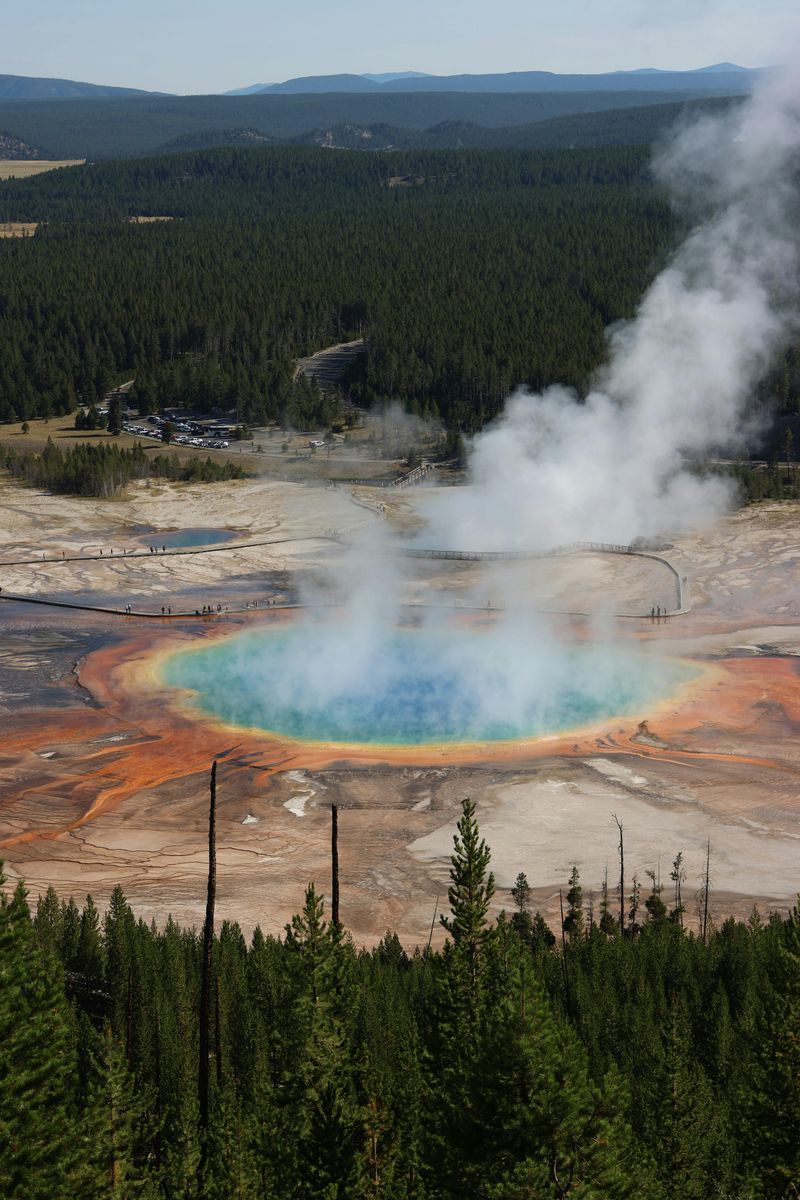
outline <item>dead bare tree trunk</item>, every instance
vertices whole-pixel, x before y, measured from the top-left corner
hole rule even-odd
[[[208,837],[208,873],[206,911],[203,933],[203,943],[199,1013],[199,1059],[198,1082],[201,1182],[202,1189],[202,1173],[206,1162],[209,1109],[209,1028],[212,970],[216,877],[215,823],[217,762],[214,761],[211,769]]]
[[[707,944],[708,917],[710,882],[710,837],[707,842],[707,850],[705,872],[703,888],[702,936],[703,945]]]
[[[616,815],[612,814],[619,831],[619,846],[620,872],[619,892],[620,910],[620,915],[619,919],[620,927],[620,934],[624,936],[625,928],[625,899],[624,876],[624,853],[623,826]]]
[[[435,926],[438,907],[439,894],[437,891],[430,930],[426,950],[430,951],[432,940],[432,936]]]
[[[332,803],[331,808],[331,917],[334,927],[338,928],[340,923],[339,906],[339,876],[338,853],[338,806]]]
[[[439,894],[437,891],[434,907],[432,920],[423,963],[422,984],[420,990],[420,1006],[419,1004],[420,1015],[424,1010],[426,995],[426,988],[428,972],[430,950],[432,942],[432,937],[435,926],[438,907]]]

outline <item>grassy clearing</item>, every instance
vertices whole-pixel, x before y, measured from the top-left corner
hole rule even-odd
[[[34,235],[38,227],[38,223],[34,222],[0,222],[0,238],[8,238],[29,237]]]
[[[28,178],[38,174],[60,168],[84,164],[86,159],[77,160],[0,160],[0,180],[15,178]]]

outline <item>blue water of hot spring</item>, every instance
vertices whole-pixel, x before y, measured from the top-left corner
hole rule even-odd
[[[531,640],[483,631],[391,629],[374,638],[355,640],[334,624],[302,624],[249,631],[167,657],[161,672],[165,684],[194,692],[189,703],[225,724],[256,729],[307,741],[391,746],[483,742],[531,738],[589,725],[606,717],[642,714],[697,674],[688,664],[613,646],[562,644],[551,638]]]

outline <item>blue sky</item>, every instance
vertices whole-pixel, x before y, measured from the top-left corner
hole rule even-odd
[[[728,59],[751,67],[779,61],[791,25],[796,23],[797,0],[395,0],[142,0],[7,0],[3,5],[0,73],[50,76],[179,92],[215,92],[259,82],[273,82],[301,74],[356,73],[413,69],[442,74],[537,69],[565,72],[592,72],[650,66],[686,69]]]

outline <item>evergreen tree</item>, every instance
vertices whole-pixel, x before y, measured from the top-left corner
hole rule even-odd
[[[517,911],[520,915],[527,914],[529,909],[531,889],[526,876],[523,872],[520,872],[516,878],[515,884],[511,894],[517,908]]]
[[[341,940],[338,929],[324,920],[323,902],[312,884],[307,888],[304,908],[287,927],[286,945],[294,952],[300,990],[296,1001],[300,1038],[298,1058],[286,1083],[292,1096],[284,1115],[302,1152],[301,1160],[287,1163],[293,1186],[286,1194],[307,1200],[323,1197],[335,1200],[357,1194],[364,1170],[364,1114],[358,1102],[351,1060],[348,1053],[345,1013],[348,1005],[348,984],[349,948]]]
[[[531,889],[525,874],[520,872],[517,877],[511,894],[516,906],[516,911],[511,916],[511,924],[522,939],[530,943],[532,939],[533,923],[529,910]]]
[[[602,888],[600,909],[601,913],[599,924],[600,930],[609,937],[618,931],[619,926],[611,911],[608,884],[608,872],[606,867]]]
[[[64,917],[61,903],[54,888],[50,886],[45,893],[38,898],[34,922],[36,931],[40,944],[57,957],[60,952],[63,940],[63,929]]]
[[[657,1135],[654,1146],[664,1180],[669,1181],[670,1195],[687,1200],[706,1200],[718,1188],[725,1194],[730,1180],[725,1178],[727,1165],[725,1113],[703,1069],[696,1060],[684,1004],[677,1002],[672,1006],[665,1061],[661,1102],[657,1117]]]
[[[100,979],[104,974],[103,949],[100,933],[100,922],[99,915],[91,895],[87,895],[85,907],[81,915],[75,963],[76,969],[88,976]]]
[[[60,924],[61,945],[60,950],[62,960],[68,969],[78,969],[78,949],[81,927],[81,915],[73,898],[71,896],[69,901],[62,905],[62,918]]]
[[[648,915],[648,920],[651,924],[658,925],[664,922],[667,918],[667,909],[661,897],[662,888],[654,871],[650,870],[646,872],[651,880],[651,891],[644,904]]]
[[[543,989],[525,956],[510,943],[502,960],[497,954],[492,965],[503,972],[503,993],[488,1007],[475,1078],[480,1097],[475,1099],[476,1120],[462,1148],[462,1156],[475,1162],[475,1178],[465,1172],[466,1187],[458,1194],[484,1193],[498,1200],[601,1196],[615,1199],[658,1196],[654,1173],[626,1121],[627,1097],[615,1071],[597,1085],[590,1080],[586,1057],[573,1030],[557,1021]]]
[[[569,882],[570,886],[566,896],[568,906],[568,910],[563,922],[563,929],[571,941],[575,941],[580,938],[584,931],[583,892],[580,883],[580,876],[577,866],[573,866]]]
[[[113,1035],[110,1026],[106,1026],[99,1038],[93,1053],[93,1076],[90,1083],[86,1111],[91,1122],[92,1138],[85,1170],[90,1179],[82,1195],[112,1200],[130,1200],[134,1197],[153,1200],[162,1193],[148,1150],[154,1133],[152,1096],[149,1090],[137,1085],[127,1066],[125,1049]]]
[[[797,1105],[800,1094],[800,906],[794,906],[777,947],[777,986],[770,989],[765,1006],[757,1018],[753,1032],[753,1073],[743,1097],[747,1118],[746,1133],[752,1147],[757,1187],[765,1197],[787,1197],[800,1194],[800,1110]]]
[[[485,841],[481,839],[475,813],[475,803],[467,797],[462,804],[462,815],[457,825],[450,871],[451,883],[447,891],[452,916],[440,915],[441,924],[450,933],[457,948],[464,950],[468,958],[470,973],[474,987],[481,965],[481,952],[491,934],[487,926],[487,916],[495,888],[494,875],[488,871],[491,855]]]
[[[442,948],[406,953],[395,934],[387,934],[373,950],[356,951],[342,927],[332,928],[313,886],[282,940],[255,932],[249,946],[236,925],[225,921],[215,939],[209,1007],[210,1123],[202,1186],[210,1200],[317,1200],[493,1198],[497,1200],[665,1200],[787,1200],[799,1187],[797,1095],[800,1081],[800,911],[709,928],[706,941],[669,920],[654,876],[647,918],[637,936],[607,936],[596,926],[560,947],[539,914],[519,928],[520,912],[489,921],[489,855],[467,801],[455,840],[449,937]],[[116,1197],[147,1200],[195,1200],[198,1184],[198,1003],[202,949],[196,931],[138,921],[118,888],[102,921],[88,897],[82,910],[47,893],[31,921],[22,887],[0,905],[0,1195],[18,1200]],[[580,882],[575,871],[569,906],[581,910]],[[636,932],[636,913],[626,913],[626,933]]]
[[[71,1037],[69,1012],[64,995],[63,979],[54,958],[38,946],[23,887],[19,885],[11,898],[0,890],[0,1099],[0,1194],[7,1200],[70,1200],[79,1193],[79,1165],[88,1143],[74,1104],[75,1061]],[[0,889],[5,879],[0,870]]]
[[[116,436],[122,433],[123,425],[123,404],[122,399],[118,394],[114,394],[110,400],[108,413],[107,426],[109,434]]]
[[[640,932],[641,926],[638,920],[639,913],[641,908],[641,885],[636,875],[633,875],[632,888],[629,898],[629,905],[627,931],[628,935],[634,937]]]

